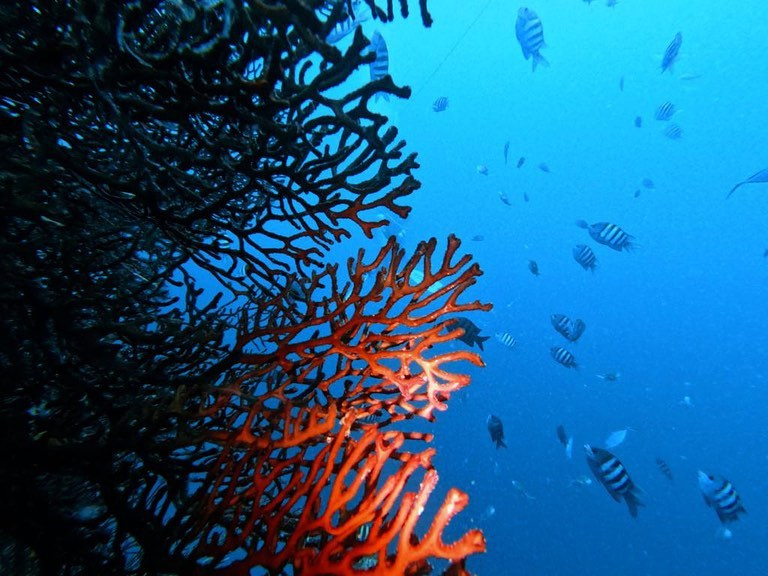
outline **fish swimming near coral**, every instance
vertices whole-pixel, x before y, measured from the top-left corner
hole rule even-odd
[[[377,31],[375,31],[370,41],[369,51],[375,53],[375,60],[369,64],[370,77],[371,83],[384,77],[388,74],[389,66],[389,57],[387,45],[382,35]],[[376,92],[376,100],[380,97],[387,101],[389,100],[389,94],[382,92]]]
[[[352,11],[350,14],[345,0],[340,0],[332,5],[332,9],[336,9],[335,5],[341,4],[341,20],[335,24],[333,28],[326,37],[327,42],[333,44],[337,43],[345,37],[353,32],[364,22],[370,19],[371,15],[370,9],[359,0],[352,1]]]
[[[512,348],[516,346],[517,342],[515,338],[507,332],[499,333],[495,333],[494,336],[501,344],[509,348]]]
[[[487,428],[491,437],[492,441],[496,444],[496,448],[507,447],[504,441],[504,437],[503,424],[500,418],[494,415],[489,415],[487,419]]]
[[[523,54],[526,60],[532,58],[532,69],[534,72],[539,64],[547,66],[549,64],[540,53],[540,49],[546,46],[543,33],[543,27],[540,19],[534,11],[525,7],[521,7],[518,12],[515,30],[517,39],[520,44]]]
[[[480,328],[467,318],[460,317],[449,321],[449,326],[451,329],[460,328],[465,332],[457,338],[469,346],[477,344],[480,350],[484,350],[483,343],[489,339],[489,336],[480,336]]]
[[[633,518],[637,518],[638,507],[644,505],[639,498],[640,491],[635,485],[626,469],[619,459],[607,450],[591,446],[588,444],[584,446],[587,462],[594,476],[605,488],[613,499],[617,502],[624,500],[627,505],[630,514]]]

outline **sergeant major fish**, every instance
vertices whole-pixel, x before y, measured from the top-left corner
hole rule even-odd
[[[542,23],[534,11],[525,7],[519,9],[515,28],[517,40],[520,44],[524,56],[526,60],[532,57],[532,69],[534,72],[539,64],[548,65],[548,63],[540,53],[540,49],[546,45],[544,39]]]
[[[582,266],[585,270],[589,270],[593,272],[596,268],[598,263],[596,256],[590,247],[583,245],[578,245],[573,248],[573,256],[577,263]]]
[[[575,342],[580,338],[586,328],[586,324],[580,319],[572,321],[566,316],[562,314],[552,314],[550,318],[552,325],[557,332],[570,341]]]
[[[682,36],[680,32],[678,32],[668,46],[662,58],[661,69],[662,73],[669,69],[670,71],[674,63],[677,59],[682,42]]]
[[[509,348],[513,348],[517,343],[516,339],[511,335],[507,331],[502,333],[495,333],[495,337],[497,341],[498,341],[503,345]]]
[[[733,522],[739,520],[739,514],[746,513],[740,497],[730,482],[722,477],[708,474],[702,471],[697,472],[699,486],[706,504],[715,509],[719,519],[723,523]]]
[[[577,370],[579,367],[577,363],[573,354],[564,348],[560,347],[551,347],[550,352],[555,361],[567,368],[573,368]]]
[[[609,494],[615,501],[620,502],[623,498],[627,506],[631,516],[636,519],[638,507],[643,505],[639,498],[639,490],[633,482],[625,467],[616,456],[606,450],[599,448],[593,448],[587,443],[584,447],[588,464],[595,478],[605,487]]]
[[[341,8],[340,19],[326,37],[328,43],[335,44],[351,33],[354,32],[361,23],[367,21],[371,16],[370,8],[361,4],[363,3],[359,0],[352,1],[352,13],[349,13],[345,0],[338,0],[338,3],[344,4]],[[330,6],[332,10],[336,9],[332,3]]]
[[[581,228],[587,229],[591,237],[597,242],[620,252],[624,249],[628,251],[634,248],[633,237],[625,232],[618,226],[614,224],[606,222],[601,222],[590,225],[585,220],[578,220],[575,224]]]
[[[387,46],[383,37],[378,31],[374,31],[369,46],[369,53],[372,52],[376,55],[374,61],[369,64],[370,77],[371,83],[384,77],[388,74],[389,62],[389,58]],[[387,102],[390,96],[384,92],[376,92],[376,101],[381,95]]]

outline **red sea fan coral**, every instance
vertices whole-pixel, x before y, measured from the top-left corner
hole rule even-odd
[[[482,272],[466,256],[452,263],[459,241],[452,236],[440,266],[432,267],[436,241],[423,242],[404,264],[404,253],[392,239],[369,264],[363,262],[363,252],[348,264],[351,282],[339,290],[334,266],[312,280],[303,307],[304,319],[296,325],[280,326],[274,321],[264,326],[257,313],[242,321],[237,347],[245,351],[258,340],[266,351],[243,353],[234,382],[212,391],[212,402],[202,415],[205,424],[199,442],[219,447],[217,456],[202,465],[208,472],[195,495],[205,503],[188,533],[193,536],[185,545],[195,559],[221,563],[220,574],[246,574],[257,565],[276,573],[290,564],[300,574],[428,574],[428,558],[443,558],[455,562],[486,548],[481,532],[473,530],[451,545],[442,542],[442,533],[451,518],[467,504],[467,495],[451,489],[425,534],[417,534],[416,524],[439,478],[431,463],[434,449],[418,447],[432,440],[430,433],[395,431],[391,423],[418,415],[431,420],[435,409],[444,410],[452,393],[468,384],[468,376],[449,371],[445,365],[459,360],[482,366],[481,358],[468,351],[439,351],[440,345],[455,339],[461,331],[449,329],[448,314],[489,308],[479,302],[459,303],[458,298]],[[409,483],[420,470],[425,471],[417,492],[408,491]],[[283,298],[277,296],[268,315],[276,319]],[[414,284],[410,281],[413,270],[423,270],[424,280]]]

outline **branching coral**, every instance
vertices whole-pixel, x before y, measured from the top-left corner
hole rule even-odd
[[[436,483],[429,434],[398,430],[397,423],[417,416],[430,420],[469,379],[450,370],[452,362],[481,363],[477,355],[443,348],[459,335],[448,316],[486,307],[457,301],[480,273],[466,256],[454,261],[459,242],[450,238],[444,256],[436,256],[436,241],[424,242],[408,260],[393,240],[367,263],[362,252],[348,267],[349,282],[341,283],[336,267],[324,264],[328,248],[358,229],[369,236],[387,221],[370,216],[382,210],[405,217],[410,209],[400,202],[420,186],[411,173],[418,165],[385,117],[368,108],[378,91],[406,98],[410,92],[387,76],[360,88],[345,84],[355,69],[370,62],[365,35],[359,29],[343,52],[326,42],[327,33],[347,15],[351,1],[124,0],[119,2],[48,0],[10,4],[3,10],[0,115],[1,249],[0,266],[0,370],[15,377],[0,388],[0,542],[16,542],[31,574],[241,573],[258,566],[276,573],[427,573],[429,557],[450,559],[453,573],[462,573],[464,556],[483,548],[480,534],[471,533],[452,546],[441,543],[443,529],[466,499],[453,490],[424,534],[415,523]],[[366,0],[376,19],[392,20],[395,6]],[[425,0],[420,1],[423,23],[430,22]]]

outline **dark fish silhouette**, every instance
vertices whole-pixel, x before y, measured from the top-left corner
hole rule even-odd
[[[525,202],[529,202],[529,197],[527,193],[524,193],[523,196],[523,198]]]
[[[642,127],[642,117],[640,116],[636,116],[634,122],[635,127],[640,128]]]
[[[768,167],[758,172],[751,176],[747,179],[735,185],[730,191],[727,196],[728,199],[733,193],[736,190],[740,187],[746,184],[759,183],[768,183]]]
[[[516,167],[519,168],[523,166],[526,161],[526,158],[524,157],[520,157],[517,162]]]
[[[482,235],[475,235],[470,239],[473,241],[482,241],[484,240],[484,236]]]
[[[546,163],[540,163],[538,166],[538,168],[542,171],[546,173],[550,173],[551,171],[549,167]]]
[[[666,461],[661,458],[656,458],[656,463],[661,473],[671,481],[673,481],[673,474],[669,466]]]
[[[464,334],[463,334],[457,338],[469,346],[477,344],[480,349],[484,351],[483,343],[490,338],[487,336],[480,336],[480,328],[467,318],[460,317],[449,322],[449,326],[452,328],[460,328],[464,330]]]
[[[507,164],[508,158],[508,154],[510,145],[510,141],[506,141],[504,145],[503,152],[505,165]]]
[[[537,262],[534,260],[529,260],[528,267],[529,271],[535,276],[536,276],[540,275],[539,268]]]
[[[633,519],[637,517],[637,508],[644,505],[639,498],[639,489],[635,486],[626,469],[616,456],[604,449],[592,447],[588,444],[584,446],[588,465],[594,476],[605,488],[613,499],[619,503],[623,498]]]
[[[504,437],[503,424],[500,418],[494,415],[489,415],[487,419],[487,427],[492,440],[496,445],[497,449],[502,447],[506,448],[507,447],[504,441]]]
[[[556,430],[558,439],[563,446],[565,450],[566,457],[570,459],[572,455],[573,437],[569,437],[564,429],[563,425],[558,425]]]

